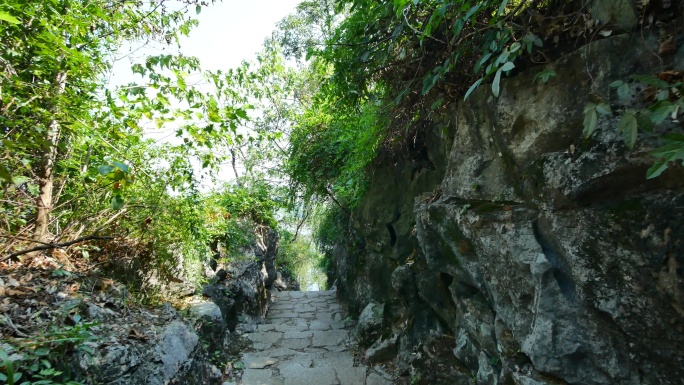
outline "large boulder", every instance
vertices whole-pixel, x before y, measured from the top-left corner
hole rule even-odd
[[[277,279],[277,275],[276,260],[278,252],[279,234],[272,228],[265,226],[258,226],[256,233],[256,241],[254,247],[254,252],[256,257],[262,265],[262,271],[265,285],[270,288]]]

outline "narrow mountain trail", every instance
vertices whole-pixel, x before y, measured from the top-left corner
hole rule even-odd
[[[243,355],[244,370],[241,385],[388,385],[392,383],[365,366],[355,366],[351,333],[354,322],[346,318],[346,312],[337,300],[335,291],[316,291],[308,292],[284,291],[273,294],[266,322],[258,326],[256,332],[247,335],[252,344]]]

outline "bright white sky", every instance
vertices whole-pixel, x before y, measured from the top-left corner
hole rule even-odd
[[[189,37],[182,40],[180,50],[184,55],[199,57],[202,69],[214,71],[238,67],[243,60],[250,60],[255,58],[255,53],[260,51],[264,39],[270,36],[277,22],[294,11],[296,6],[302,0],[224,0],[203,8],[201,14],[192,16],[199,20],[199,26],[192,31]],[[113,74],[110,81],[111,85],[119,85],[128,83],[133,80],[130,70],[131,61],[138,62],[147,55],[160,53],[159,49],[146,48],[136,52],[130,59],[126,58],[117,62],[113,69]],[[189,11],[194,14],[194,7]],[[123,56],[128,53],[122,52]]]
[[[302,0],[224,0],[206,8],[198,15],[199,25],[191,34],[187,42],[182,42],[182,52],[187,55],[199,57],[203,68],[211,71],[236,67],[245,59],[252,59],[259,50],[265,38],[270,36],[277,22],[294,11],[296,6]]]

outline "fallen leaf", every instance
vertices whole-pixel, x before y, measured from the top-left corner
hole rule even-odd
[[[25,275],[20,279],[20,281],[23,285],[24,284],[32,280],[33,276],[33,274],[31,273],[29,273]]]
[[[142,341],[147,341],[148,338],[145,335],[134,329],[130,329],[128,333],[128,338],[136,339]]]

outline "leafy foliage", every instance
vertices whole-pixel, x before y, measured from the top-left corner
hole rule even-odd
[[[427,134],[424,128],[428,122],[440,119],[448,104],[468,96],[482,84],[491,81],[491,92],[497,97],[501,91],[501,78],[530,65],[535,51],[545,44],[539,34],[547,23],[545,15],[553,15],[558,20],[570,19],[582,5],[578,2],[510,2],[506,0],[450,1],[438,0],[399,0],[380,3],[368,0],[320,0],[303,3],[296,14],[285,19],[276,33],[278,43],[283,46],[283,53],[298,60],[307,75],[321,85],[310,89],[314,97],[303,105],[303,112],[294,118],[286,169],[293,189],[303,199],[315,197],[332,201],[346,210],[355,206],[364,190],[369,167],[384,164],[393,164],[402,159],[415,159],[421,156]],[[556,74],[550,72],[540,74],[543,83]]]
[[[333,248],[335,244],[341,243],[349,234],[349,216],[337,206],[328,205],[319,207],[314,217],[314,228],[313,239],[323,256],[320,260],[319,265],[320,269],[327,274],[332,275],[334,268]]]
[[[294,235],[288,231],[281,231],[281,242],[279,247],[278,268],[290,273],[300,284],[303,290],[311,287],[315,285],[321,289],[325,289],[327,278],[321,272],[320,266],[325,256],[317,249],[309,235],[301,235],[294,239]]]
[[[639,130],[648,135],[653,135],[656,127],[660,126],[664,131],[659,134],[664,145],[654,150],[651,154],[658,159],[653,166],[647,171],[647,178],[651,179],[659,176],[673,163],[684,160],[684,141],[681,134],[667,131],[667,123],[677,123],[684,110],[684,94],[683,79],[669,79],[679,74],[664,72],[660,76],[646,75],[633,76],[631,80],[645,86],[643,96],[649,104],[643,108],[630,108],[623,111],[616,129],[621,133],[626,147],[632,150],[635,146],[639,135]],[[585,138],[590,138],[598,124],[598,114],[610,117],[613,113],[609,105],[605,103],[588,103],[584,110],[584,127],[583,134]],[[618,99],[622,104],[629,101],[631,92],[630,83],[620,80],[610,83],[610,88],[615,90]]]
[[[0,345],[0,368],[4,368],[4,373],[0,372],[0,380],[8,384],[37,385],[50,385],[54,384],[75,385],[80,384],[67,379],[70,368],[66,366],[66,354],[75,350],[85,353],[92,353],[84,343],[93,340],[95,336],[88,330],[96,324],[82,322],[79,316],[75,315],[75,325],[59,328],[53,327],[42,336],[33,341],[26,341],[20,346],[13,346],[9,344]]]

